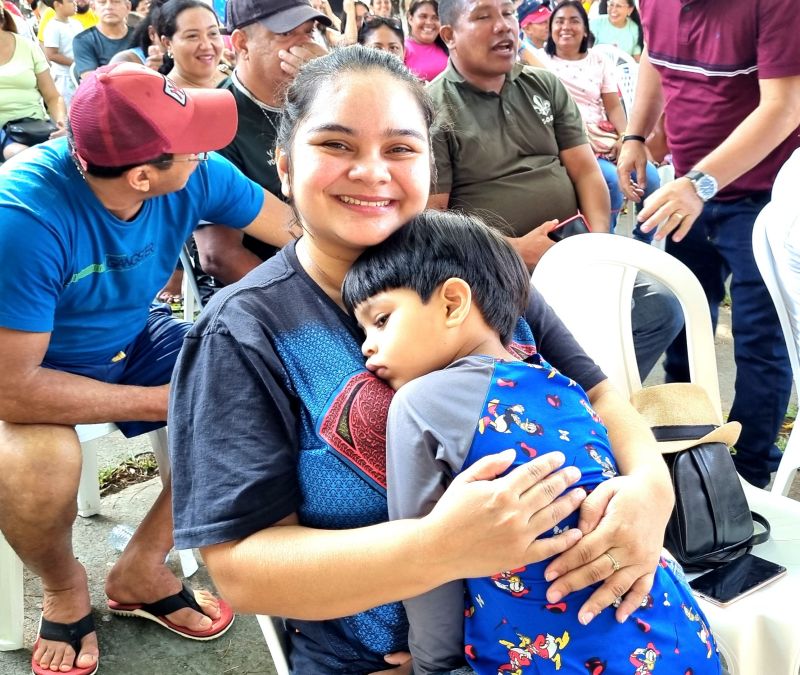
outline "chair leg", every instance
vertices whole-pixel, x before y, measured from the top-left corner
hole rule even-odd
[[[94,439],[80,443],[83,457],[81,474],[78,492],[78,514],[82,517],[90,517],[100,512],[100,491],[98,477],[97,444],[100,439]]]
[[[170,472],[170,466],[168,452],[168,436],[166,426],[148,433],[148,438],[151,444],[159,468],[159,472],[163,486],[165,487],[169,484]],[[189,578],[198,570],[198,564],[196,559],[192,550],[178,550],[179,559],[181,563],[182,570],[184,577]]]
[[[797,469],[800,468],[800,435],[793,429],[788,440],[783,457],[779,465],[771,490],[772,493],[787,496],[790,488],[795,477]]]
[[[23,646],[23,625],[24,616],[23,593],[23,566],[21,560],[0,533],[0,609],[0,651],[5,651],[19,649]]]

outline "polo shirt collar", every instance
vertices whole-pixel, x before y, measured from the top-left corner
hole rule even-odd
[[[458,72],[453,63],[452,59],[448,59],[447,65],[441,76],[452,83],[461,84],[471,88],[477,92],[484,93],[488,93],[471,84]],[[514,82],[522,72],[524,68],[523,64],[515,63],[510,72],[506,76],[506,82]]]

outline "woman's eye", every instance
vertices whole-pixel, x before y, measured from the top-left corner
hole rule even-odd
[[[347,150],[347,146],[345,144],[338,141],[327,141],[323,143],[323,146],[330,149],[339,150]]]
[[[377,316],[374,322],[375,327],[380,328],[384,327],[388,320],[390,314],[382,314]]]

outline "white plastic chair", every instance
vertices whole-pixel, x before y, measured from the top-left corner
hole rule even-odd
[[[567,238],[549,250],[535,268],[531,282],[543,295],[586,351],[603,369],[613,384],[626,396],[641,388],[630,329],[631,294],[636,273],[641,271],[659,280],[677,296],[685,316],[691,380],[706,389],[722,423],[722,416],[712,330],[706,297],[698,281],[684,264],[662,251],[634,240],[607,234],[593,233]],[[752,675],[756,673],[795,675],[800,667],[800,633],[796,628],[796,608],[800,590],[800,503],[755,487],[741,480],[751,508],[768,518],[772,527],[771,539],[753,549],[755,554],[783,565],[790,571],[787,576],[725,608],[717,607],[701,599],[700,604],[707,616],[731,675]]]
[[[639,65],[632,56],[615,46],[608,44],[599,44],[592,47],[592,51],[602,55],[614,66],[620,95],[626,115],[629,117],[631,113],[635,96]]]
[[[23,592],[23,563],[0,533],[0,627],[0,651],[18,649],[23,646],[23,625],[24,615]],[[97,463],[97,444],[104,438],[117,430],[117,425],[110,423],[75,426],[81,446],[83,460],[78,493],[78,514],[82,517],[90,517],[100,512],[100,494]],[[159,467],[159,472],[163,486],[168,483],[170,472],[166,427],[147,433]],[[182,550],[178,552],[184,576],[189,577],[199,568],[192,550]]]
[[[279,618],[273,617],[266,615],[257,615],[258,622],[267,643],[268,648],[275,667],[276,675],[290,675],[290,670],[288,660],[288,636],[283,621]]]
[[[796,389],[800,390],[800,209],[797,205],[795,193],[800,182],[800,152],[795,152],[781,170],[774,185],[772,201],[762,210],[756,221],[753,232],[753,248],[756,261],[776,308],[789,354]],[[773,493],[786,495],[800,465],[800,434],[793,428],[772,486]]]
[[[194,267],[188,247],[184,244],[181,250],[180,259],[184,271],[183,278],[183,319],[190,322],[194,321],[194,314],[196,309],[202,308],[201,294],[198,286],[195,274]]]

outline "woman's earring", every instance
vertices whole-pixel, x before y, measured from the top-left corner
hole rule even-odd
[[[172,49],[168,49],[166,53],[167,57],[171,59],[173,58],[173,54],[171,50]]]

